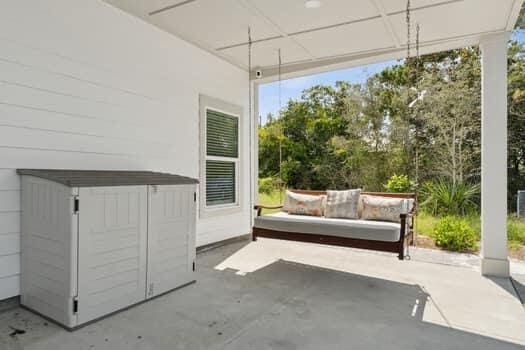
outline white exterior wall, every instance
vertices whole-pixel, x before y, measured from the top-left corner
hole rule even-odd
[[[244,158],[241,191],[244,207],[241,212],[197,221],[197,246],[250,233],[249,191],[249,138],[247,73],[197,48],[98,0],[3,0],[0,4],[0,300],[19,294],[20,183],[15,168],[51,168],[152,170],[169,172],[199,178],[199,94],[205,94],[243,107],[244,113],[242,153]]]

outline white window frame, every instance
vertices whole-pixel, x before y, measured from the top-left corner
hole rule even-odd
[[[242,210],[242,197],[240,192],[243,179],[242,172],[243,159],[242,152],[242,141],[243,127],[242,118],[243,112],[241,107],[218,99],[203,95],[200,95],[199,99],[200,111],[200,172],[199,209],[200,217],[209,217],[229,214],[238,212]],[[236,158],[231,157],[207,156],[207,132],[206,128],[207,124],[207,113],[209,110],[221,113],[229,116],[236,117],[238,121],[238,153]],[[235,163],[235,203],[221,204],[208,206],[206,198],[206,160],[211,160],[231,162]]]

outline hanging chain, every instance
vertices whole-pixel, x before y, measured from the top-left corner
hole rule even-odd
[[[278,52],[278,83],[279,103],[279,116],[280,116],[282,105],[282,99],[281,92],[282,94],[281,88],[282,90],[282,75],[281,77],[282,72],[281,67],[282,69],[282,61],[281,50],[279,47]]]
[[[248,80],[249,102],[249,116],[248,114],[249,121],[250,135],[253,131],[253,124],[252,99],[252,83],[251,79],[252,65],[252,44],[251,29],[252,28],[248,27]],[[258,177],[258,174],[254,174],[254,170],[252,154],[254,153],[252,137],[257,137],[257,133],[249,138],[250,160],[250,173],[257,181]],[[257,187],[257,185],[250,185],[250,206],[253,208],[255,194],[253,193]],[[250,213],[254,213],[251,210]]]
[[[406,124],[405,147],[405,153],[407,158],[406,163],[406,172],[408,176],[411,172],[410,165],[410,156],[411,152],[410,141],[410,125],[411,127],[410,118],[410,98],[411,80],[412,76],[411,71],[411,1],[407,0],[406,13],[407,37],[407,47],[405,63],[406,67],[406,78],[407,76],[406,85]]]
[[[406,138],[406,153],[408,158],[407,161],[407,175],[410,174],[410,154],[411,156],[410,137],[411,122],[410,93],[413,76],[412,68],[411,45],[411,1],[407,0],[406,14],[407,36],[406,68],[407,70],[407,87],[406,96],[407,100],[406,113],[407,113],[406,118],[407,125]],[[410,260],[409,244],[407,244],[406,251],[406,258]],[[407,222],[406,225],[410,230],[410,223]],[[418,45],[416,42],[416,49],[418,52]],[[415,232],[415,227],[412,227],[413,232]],[[416,159],[417,157],[417,147],[416,145]],[[417,180],[417,168],[415,176]],[[415,233],[414,235],[414,243],[415,241]],[[415,93],[418,94],[418,91]],[[417,91],[417,85],[416,88]]]
[[[283,202],[283,192],[282,169],[282,146],[283,130],[282,121],[279,121],[280,128],[279,143],[279,180],[280,200],[280,204],[284,203]],[[282,75],[281,77],[282,71],[282,61],[281,50],[279,47],[278,52],[278,92],[279,98],[279,119],[281,119],[282,103]]]
[[[419,77],[420,63],[420,51],[419,53],[420,43],[419,41],[420,37],[420,27],[418,22],[416,25],[416,55],[415,70],[414,74],[415,78],[416,98],[416,102],[414,110],[414,115],[415,137],[416,146],[415,153],[416,151],[415,160],[415,173],[416,195],[419,184],[419,126],[418,121],[419,103],[419,99],[422,99],[419,83],[420,75]]]
[[[420,83],[419,82],[418,79],[417,79],[419,75],[420,61],[420,27],[419,23],[416,23],[416,68],[416,84]]]
[[[406,57],[407,61],[407,66],[408,68],[408,64],[411,57],[411,1],[407,0],[406,14],[407,34],[407,53]]]
[[[252,28],[248,27],[248,74],[249,94],[249,115],[251,119],[252,117],[252,86],[251,82],[252,62],[252,43],[253,45],[251,34],[251,29]]]
[[[415,202],[417,203],[419,192],[419,186],[420,148],[420,137],[419,110],[420,112],[419,105],[422,101],[423,96],[420,90],[420,82],[421,76],[420,71],[421,67],[420,52],[420,26],[418,22],[416,25],[416,60],[415,81],[417,98],[422,100],[416,102],[414,114],[415,136],[416,139],[415,152]],[[414,246],[417,246],[418,215],[413,218],[412,228],[413,232],[413,242]]]

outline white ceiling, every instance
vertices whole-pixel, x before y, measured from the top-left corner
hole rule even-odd
[[[407,32],[405,18],[406,0],[322,0],[322,6],[317,9],[307,9],[304,5],[304,0],[103,0],[219,56],[246,70],[248,63],[247,28],[251,27],[253,42],[253,68],[273,69],[278,63],[277,49],[281,49],[283,64],[289,67],[344,59],[351,61],[354,57],[406,50]],[[457,42],[463,38],[479,38],[483,35],[511,30],[524,0],[412,0],[412,22],[421,24],[421,46],[439,44],[440,49],[448,41]]]

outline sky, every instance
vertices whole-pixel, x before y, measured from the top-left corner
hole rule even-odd
[[[303,90],[316,85],[334,85],[338,81],[348,81],[351,83],[362,83],[366,81],[368,77],[382,70],[387,67],[397,64],[399,61],[394,60],[352,68],[334,71],[285,80],[281,81],[281,89],[282,93],[281,98],[283,108],[289,99],[300,99]],[[265,124],[267,115],[270,113],[276,115],[279,109],[279,82],[274,82],[259,86],[259,113],[261,117],[261,122]],[[525,44],[525,30],[513,32],[512,40],[513,39]]]

